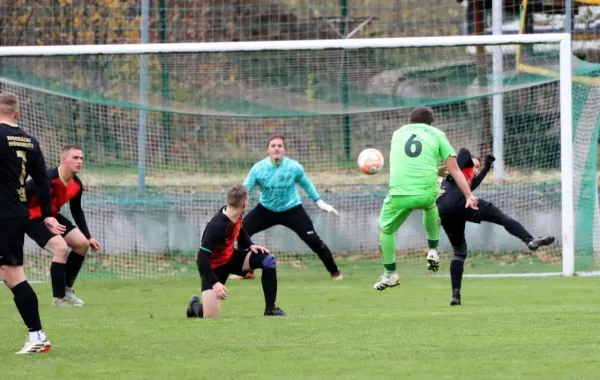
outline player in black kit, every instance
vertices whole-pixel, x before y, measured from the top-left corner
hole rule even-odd
[[[196,295],[192,296],[187,311],[187,318],[215,318],[220,316],[220,301],[227,298],[227,290],[225,284],[230,274],[244,275],[249,271],[255,269],[262,269],[261,279],[265,301],[264,316],[286,316],[286,313],[275,305],[277,291],[276,258],[265,248],[254,244],[242,226],[242,215],[248,206],[248,190],[242,185],[232,186],[227,195],[227,205],[221,208],[212,218],[207,225],[202,235],[200,248],[197,257],[197,264],[201,279],[201,294],[202,300]],[[238,248],[233,247],[237,240]]]
[[[4,282],[14,295],[14,302],[25,324],[29,330],[29,337],[24,346],[17,354],[43,353],[51,349],[50,342],[43,331],[39,314],[37,295],[26,279],[23,267],[23,252],[24,238],[29,217],[25,187],[27,175],[31,176],[37,187],[43,219],[46,226],[52,233],[57,234],[64,232],[65,227],[61,225],[51,216],[50,203],[50,189],[46,171],[45,161],[38,142],[35,138],[18,127],[16,123],[19,113],[17,96],[11,93],[0,93],[0,272]]]
[[[506,215],[499,209],[491,203],[480,198],[477,210],[465,208],[465,199],[452,177],[448,174],[441,184],[443,192],[437,200],[437,204],[442,226],[448,237],[453,248],[454,252],[450,267],[452,294],[451,306],[461,305],[461,297],[460,293],[465,260],[467,256],[467,244],[465,238],[465,222],[478,223],[483,221],[501,225],[512,235],[524,242],[530,250],[536,250],[541,246],[550,245],[555,241],[555,237],[551,236],[534,238],[520,223]],[[486,156],[484,167],[480,170],[480,163],[478,159],[472,157],[467,149],[461,148],[457,156],[457,162],[473,191],[479,186],[491,168],[495,158],[490,155]]]

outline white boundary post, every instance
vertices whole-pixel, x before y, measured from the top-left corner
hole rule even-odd
[[[140,75],[139,92],[141,109],[139,111],[138,144],[138,176],[137,191],[139,196],[145,192],[145,171],[147,132],[147,112],[146,108],[148,103],[148,55],[142,54],[140,61]],[[141,35],[141,40],[142,44],[147,44],[149,40],[148,20],[149,16],[149,0],[142,0]]]
[[[493,95],[492,100],[492,114],[493,136],[493,154],[497,160],[494,163],[494,177],[497,179],[503,179],[504,175],[503,136],[504,138],[504,108],[503,103],[504,97],[504,93],[498,93]],[[493,82],[494,88],[498,88],[502,85],[503,61],[503,56],[502,47],[498,46],[493,49],[492,59],[493,65]],[[503,11],[503,0],[493,0],[492,9],[492,27],[494,35],[502,35]]]
[[[573,189],[573,145],[572,138],[573,134],[572,123],[572,50],[570,34],[562,34],[563,36],[560,42],[560,100],[561,134],[561,192],[562,214],[562,253],[563,275],[571,277],[574,273],[575,260],[574,253],[574,235],[575,227],[574,211],[575,203]]]

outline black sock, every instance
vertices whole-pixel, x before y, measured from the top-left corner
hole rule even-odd
[[[262,269],[261,281],[263,289],[265,301],[266,309],[270,310],[274,308],[277,294],[277,277],[275,268]]]
[[[38,301],[36,293],[27,281],[23,281],[15,286],[11,290],[14,295],[14,302],[25,324],[31,332],[43,330],[42,329],[38,306]]]
[[[452,259],[450,267],[451,280],[452,290],[459,290],[460,292],[461,287],[462,279],[464,268],[464,261]]]
[[[462,245],[457,247],[453,247],[454,252],[454,256],[451,261],[450,270],[452,291],[456,290],[460,291],[461,287],[463,274],[464,270],[464,263],[466,259],[467,255],[467,244],[463,243]]]
[[[66,294],[65,286],[66,286],[65,278],[65,274],[66,264],[62,263],[52,262],[50,268],[51,281],[52,285],[53,297],[58,298],[64,298]]]
[[[198,302],[194,302],[192,306],[192,309],[195,315],[199,318],[203,318],[203,304]]]
[[[73,251],[71,251],[67,259],[66,264],[66,269],[65,273],[66,281],[66,287],[72,288],[75,281],[82,267],[85,257]]]

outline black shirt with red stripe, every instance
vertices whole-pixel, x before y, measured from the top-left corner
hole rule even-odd
[[[40,148],[39,143],[35,138],[18,127],[4,123],[0,123],[0,219],[22,217],[28,214],[25,184],[26,179],[29,174],[39,190],[39,202],[41,206],[40,215],[44,217],[50,217],[50,192],[44,157]]]
[[[90,239],[91,235],[88,229],[86,219],[81,205],[81,201],[83,190],[83,184],[76,174],[66,185],[60,177],[58,167],[52,169],[48,170],[47,175],[50,181],[51,203],[51,215],[55,216],[59,213],[62,206],[69,203],[71,213],[77,226],[86,238]],[[28,202],[30,219],[40,218],[41,216],[39,193],[35,183],[28,181],[26,185],[26,191]]]
[[[237,241],[239,250],[249,248],[253,244],[248,234],[242,226],[242,218],[241,216],[233,223],[225,213],[226,207],[225,205],[213,216],[206,226],[202,235],[200,248],[198,252],[198,261],[199,271],[214,285],[217,281],[212,270],[227,264],[234,254],[236,240]]]

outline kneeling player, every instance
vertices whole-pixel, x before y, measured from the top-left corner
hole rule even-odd
[[[535,238],[518,222],[504,214],[499,208],[480,198],[477,210],[465,208],[465,200],[452,176],[448,174],[442,184],[443,194],[436,200],[442,225],[452,245],[454,252],[450,267],[452,291],[451,306],[461,305],[461,296],[460,292],[465,260],[467,256],[467,244],[465,238],[465,222],[479,223],[483,221],[497,224],[503,226],[507,232],[523,241],[530,250],[536,250],[541,246],[550,245],[555,241],[555,237],[551,236]],[[457,161],[460,169],[470,184],[471,190],[475,190],[483,180],[490,169],[495,158],[487,155],[483,169],[479,172],[480,162],[476,158],[472,158],[470,152],[463,148],[458,152]]]
[[[54,235],[46,228],[41,217],[39,200],[35,183],[31,181],[27,182],[26,189],[30,212],[30,219],[26,231],[27,235],[41,247],[52,254],[52,262],[50,268],[50,272],[53,295],[52,306],[83,306],[84,302],[76,296],[72,288],[90,247],[96,252],[100,247],[98,241],[92,237],[88,229],[85,216],[81,206],[81,200],[83,189],[83,184],[76,174],[82,169],[83,155],[81,148],[74,145],[68,145],[62,148],[61,161],[59,166],[48,171],[48,176],[50,180],[52,213],[60,223],[66,227],[65,232],[60,235]],[[69,220],[58,212],[65,203],[69,203],[70,210],[77,227]],[[73,250],[68,252],[69,247]]]
[[[220,300],[225,300],[227,296],[227,289],[225,285],[229,274],[245,275],[249,270],[262,269],[261,278],[265,301],[264,316],[286,316],[286,313],[275,305],[277,291],[276,258],[265,248],[254,244],[245,230],[242,226],[242,216],[248,206],[248,191],[244,185],[236,185],[229,190],[227,196],[227,205],[221,208],[212,218],[207,225],[202,235],[200,248],[197,257],[197,264],[201,279],[201,294],[202,300],[196,295],[192,296],[187,311],[187,318],[215,318],[220,316]],[[238,244],[238,249],[233,248],[236,240]]]

